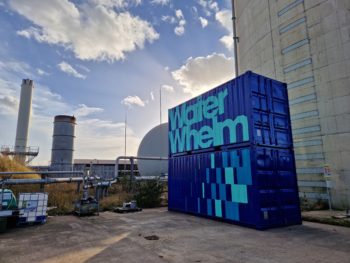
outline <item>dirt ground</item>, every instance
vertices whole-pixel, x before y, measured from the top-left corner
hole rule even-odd
[[[269,230],[261,231],[178,213],[168,212],[166,208],[150,209],[138,213],[126,214],[118,214],[110,212],[101,213],[100,216],[78,218],[73,216],[62,216],[50,217],[48,222],[44,225],[12,229],[5,233],[0,235],[0,262],[35,262],[39,263],[60,262],[74,263],[79,262],[171,262],[317,262],[350,262],[350,228],[306,222],[302,225]]]

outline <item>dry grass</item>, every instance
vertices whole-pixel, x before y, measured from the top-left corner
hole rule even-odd
[[[14,172],[12,171],[21,172],[32,172],[32,170],[25,166],[21,164],[10,158],[3,156],[0,155],[0,172]],[[40,176],[36,174],[31,174],[33,175],[15,175],[10,178],[14,179],[38,179],[42,178]],[[1,176],[0,176],[1,179],[3,177]]]
[[[104,211],[110,210],[114,210],[117,207],[122,206],[123,202],[128,202],[132,200],[134,195],[134,194],[124,191],[123,188],[122,184],[115,184],[110,187],[109,191],[109,195],[102,200],[100,202],[100,209]]]
[[[32,170],[25,166],[8,157],[0,155],[0,172],[32,172]],[[35,192],[39,191],[39,186],[37,185],[17,185],[13,186],[5,186],[10,189],[14,192],[15,196],[18,196],[18,193],[23,192]],[[10,178],[14,179],[40,179],[40,176],[36,174],[32,174],[30,175],[15,175]],[[8,176],[1,176],[0,174],[0,178],[4,178]]]
[[[76,192],[77,188],[76,184],[65,184],[58,184],[46,185],[44,191],[49,194],[48,206],[58,207],[54,210],[58,214],[64,214],[68,213],[72,211],[74,206],[74,201],[78,199],[79,196]],[[0,172],[31,172],[32,170],[25,166],[8,157],[0,156]],[[30,192],[40,192],[40,185],[29,185],[19,185],[5,186],[14,192],[15,196],[19,196],[19,193]],[[40,175],[34,174],[32,175],[19,175],[13,176],[10,178],[17,179],[41,179]]]
[[[51,215],[59,215],[68,214],[72,212],[74,208],[74,202],[81,198],[81,193],[77,193],[77,184],[73,183],[62,183],[56,184],[45,185],[44,191],[48,193],[49,198],[48,203],[48,207],[56,207],[48,213]],[[100,209],[104,211],[108,210],[112,210],[118,206],[122,206],[123,202],[128,202],[134,199],[134,193],[126,191],[127,188],[124,183],[118,183],[111,186],[108,191],[109,195],[100,201]],[[25,166],[18,163],[14,160],[0,155],[0,171],[9,172],[14,171],[18,172],[33,171]],[[18,198],[19,193],[38,192],[40,191],[40,185],[21,185],[5,186],[12,190]],[[14,179],[41,179],[39,175],[36,174],[32,175],[21,175],[13,176]],[[88,193],[93,196],[95,191],[91,188]]]

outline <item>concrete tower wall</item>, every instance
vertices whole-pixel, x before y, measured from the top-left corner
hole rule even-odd
[[[29,128],[30,117],[31,113],[32,95],[33,87],[34,89],[33,81],[28,79],[23,79],[21,86],[20,100],[18,116],[16,136],[15,147],[15,151],[19,153],[25,153],[26,151]],[[20,155],[19,154],[20,158],[25,158],[24,155]],[[25,160],[20,160],[23,161]]]
[[[54,120],[53,141],[52,145],[51,166],[51,170],[65,170],[67,171],[72,170],[73,160],[74,145],[75,131],[76,120],[74,116],[57,115]]]
[[[288,83],[294,143],[300,195],[311,200],[327,199],[326,184],[323,175],[324,167],[330,165],[333,188],[331,193],[333,204],[339,207],[350,207],[350,65],[350,0],[236,0],[237,32],[239,39],[238,53],[240,74],[250,70]]]

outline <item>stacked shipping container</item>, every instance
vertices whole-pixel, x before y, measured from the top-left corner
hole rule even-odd
[[[301,219],[291,129],[287,89],[285,84],[253,73],[248,72],[210,91],[169,110],[169,209],[223,220],[250,226],[260,229],[301,223]]]

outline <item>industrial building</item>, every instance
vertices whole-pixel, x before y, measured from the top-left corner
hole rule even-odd
[[[73,169],[76,171],[83,171],[90,170],[90,173],[101,177],[105,179],[109,179],[114,178],[115,170],[116,160],[108,160],[88,159],[75,159],[74,162]],[[118,169],[119,173],[118,176],[129,175],[131,170],[130,160],[120,160],[119,163]],[[138,176],[138,169],[137,162],[135,159],[134,164],[134,175]]]
[[[350,0],[235,0],[235,7],[238,42],[238,55],[239,75],[248,70],[256,72],[287,83],[289,96],[295,155],[297,167],[298,181],[300,196],[310,200],[327,200],[329,196],[327,193],[325,175],[330,178],[331,186],[331,197],[333,205],[340,208],[350,207],[350,54]]]

